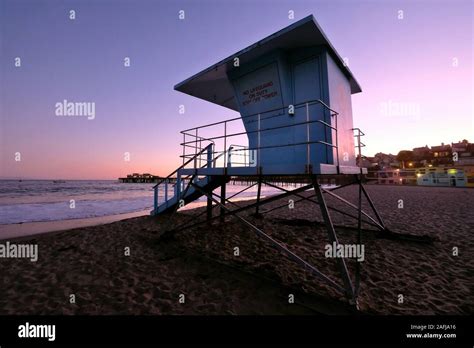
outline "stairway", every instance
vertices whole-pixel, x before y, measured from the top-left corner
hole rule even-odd
[[[199,148],[199,152],[196,153],[179,167],[170,174],[164,179],[154,186],[154,208],[149,214],[154,216],[174,211],[178,205],[183,206],[203,196],[204,194],[188,183],[193,179],[193,184],[200,187],[206,192],[210,192],[230,180],[227,176],[217,175],[198,175],[200,169],[209,169],[214,167],[216,159],[226,154],[225,152],[216,157],[213,157],[214,142],[202,148]],[[185,174],[186,165],[194,163],[193,168],[194,175]],[[201,156],[205,156],[204,166],[196,166]],[[172,195],[169,195],[170,187],[170,182],[174,180],[173,176],[177,176],[175,183],[172,187]],[[165,192],[161,198],[165,200],[160,203],[160,188]]]
[[[198,199],[203,195],[201,192],[190,185],[187,191],[186,190],[189,181],[180,180],[174,185],[174,194],[169,198],[165,192],[165,200],[160,204],[158,204],[157,197],[157,191],[155,194],[155,208],[149,214],[154,216],[174,211],[179,203],[183,206]],[[210,192],[228,181],[229,179],[222,176],[206,176],[201,179],[194,181],[194,185],[201,187],[205,192]],[[165,180],[162,185],[168,185]]]

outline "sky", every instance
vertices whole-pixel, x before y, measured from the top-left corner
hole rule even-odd
[[[99,1],[81,0],[0,0],[0,178],[71,179],[113,179],[134,172],[145,172],[165,176],[181,163],[180,130],[238,116],[236,112],[173,90],[174,85],[228,56],[312,13],[340,55],[348,60],[349,67],[362,87],[362,92],[352,96],[354,126],[366,132],[364,154],[372,155],[378,152],[394,153],[420,146],[454,142],[464,139],[474,142],[473,35],[473,1],[357,1],[201,0],[187,1],[103,0]],[[57,117],[57,104],[64,100],[95,103],[95,117]],[[124,66],[126,56],[130,59],[130,66]],[[184,11],[184,19],[179,19],[180,11]],[[184,105],[185,113],[180,113],[180,105]],[[289,18],[289,11],[293,11],[294,19]],[[71,19],[71,10],[75,11],[75,18]]]

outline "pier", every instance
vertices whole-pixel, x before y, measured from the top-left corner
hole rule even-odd
[[[157,183],[161,181],[166,178],[146,173],[142,174],[137,173],[133,173],[126,176],[127,177],[122,177],[118,178],[119,182],[124,183]],[[176,183],[177,178],[168,178],[170,184],[171,183]]]

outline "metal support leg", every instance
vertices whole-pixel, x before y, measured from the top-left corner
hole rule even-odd
[[[261,189],[262,180],[260,176],[258,179],[257,200],[256,202],[257,204],[256,206],[255,217],[260,217],[259,210],[260,205]]]
[[[207,219],[209,222],[212,218],[212,200],[208,198],[207,199],[207,203],[206,212]]]
[[[316,178],[313,178],[313,185],[326,226],[328,237],[331,243],[339,244],[333,224],[320,186]],[[353,286],[348,272],[346,264],[343,258],[337,258],[336,260],[338,264],[348,299],[354,301],[355,299]]]
[[[202,188],[194,184],[192,184],[194,188],[214,201],[218,205],[219,205],[224,209],[228,211],[241,222],[252,229],[256,232],[258,236],[269,242],[273,247],[284,253],[291,259],[303,266],[310,271],[316,276],[335,289],[343,293],[346,291],[331,279],[312,265],[307,262],[279,242],[274,239],[258,228],[247,220],[242,217],[231,211],[226,207],[221,205],[219,201],[212,197],[212,193],[208,193]]]
[[[383,228],[383,230],[386,230],[386,227],[383,221],[374,204],[361,182],[360,178],[358,178],[358,183],[368,202],[376,217],[380,224]]]
[[[361,243],[361,236],[362,214],[362,183],[359,175],[355,175],[356,179],[357,179],[359,188],[358,193],[358,223],[357,230],[358,228],[357,239],[357,244],[360,245]],[[355,296],[357,296],[359,292],[360,284],[360,279],[361,265],[359,261],[356,261],[355,281],[354,290]]]
[[[322,192],[323,192],[331,196],[348,205],[353,208],[353,209],[358,210],[358,207],[345,199],[335,194],[330,190],[329,190],[322,188],[321,187]],[[382,225],[369,215],[366,212],[362,211],[361,213],[375,224],[379,229],[383,231],[386,228]],[[362,185],[362,190],[364,189]]]
[[[314,203],[319,204],[317,201],[312,199],[315,195],[307,196],[307,197],[300,195],[302,194],[294,193],[295,197],[300,197],[300,199],[295,201],[294,203],[296,203],[305,200]],[[327,205],[328,209],[332,210],[341,214],[352,218],[358,221],[358,217],[336,208]],[[291,191],[285,189],[272,184],[267,182],[263,182],[264,184],[275,188],[285,192],[290,193]],[[287,207],[289,205],[286,203],[282,205],[277,207],[272,208],[263,212],[262,214],[265,214],[275,210],[280,209],[284,207]],[[362,221],[365,222],[365,223],[378,228],[382,229],[382,226],[381,226],[370,221]],[[361,215],[362,214],[368,215],[363,211],[361,211]],[[340,196],[335,196],[338,197]]]
[[[220,213],[221,221],[224,221],[225,209],[222,207],[225,206],[226,200],[226,180],[224,180],[224,182],[221,186],[221,193],[220,197],[221,201]],[[210,199],[209,197],[208,200]]]
[[[242,207],[230,201],[229,198],[220,197],[214,193],[211,193],[210,197],[213,195],[220,199],[225,201],[226,205],[219,203],[218,205],[224,210],[224,216],[233,215],[248,210],[255,208],[256,203],[248,204]],[[304,191],[310,189],[313,185],[306,185],[290,192],[272,196],[261,201],[260,205],[267,204],[283,198],[295,193]],[[190,224],[185,223],[168,232],[173,233],[179,231],[186,228],[191,228],[202,224],[207,221],[200,221]],[[233,210],[230,210],[227,205],[231,205],[237,208]],[[213,220],[221,216],[217,216],[212,218]],[[196,219],[191,217],[190,222]]]

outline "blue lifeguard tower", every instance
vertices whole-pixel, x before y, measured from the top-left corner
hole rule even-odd
[[[260,216],[259,208],[265,204],[279,199],[313,189],[327,228],[329,241],[338,243],[336,233],[323,195],[327,194],[340,199],[358,212],[358,217],[340,210],[337,212],[359,219],[359,238],[361,217],[384,232],[386,228],[361,182],[366,170],[356,165],[356,148],[360,157],[362,131],[353,127],[351,95],[362,90],[350,70],[336,51],[312,16],[309,16],[230,56],[176,85],[176,90],[239,112],[241,116],[182,131],[182,165],[156,186],[153,215],[173,212],[188,203],[202,196],[207,196],[207,221],[232,215],[250,226],[262,237],[293,259],[302,264],[327,283],[345,294],[350,301],[356,302],[358,285],[351,280],[344,259],[338,259],[343,282],[341,286],[238,214],[247,209],[256,208],[256,217]],[[257,201],[243,208],[231,209],[225,192],[228,181],[237,177],[253,178],[258,188]],[[330,189],[321,185],[323,178],[346,178],[346,184],[359,184],[359,204],[353,204],[336,195],[333,191],[345,185]],[[307,184],[290,191],[272,183],[276,177],[298,179]],[[261,199],[260,190],[262,184],[280,188],[281,194]],[[362,194],[368,201],[376,217],[372,217],[361,209]],[[220,216],[212,216],[212,208],[220,207]],[[169,187],[169,180],[176,177],[175,187]],[[179,227],[184,228],[201,223],[195,220],[189,225]],[[220,195],[213,192],[220,187]]]

